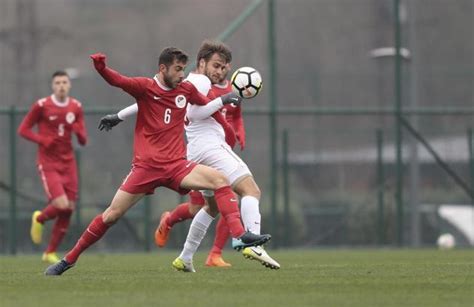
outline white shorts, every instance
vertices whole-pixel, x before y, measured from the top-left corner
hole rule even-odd
[[[231,185],[237,182],[240,178],[253,175],[244,161],[236,154],[232,150],[229,145],[225,143],[218,144],[203,146],[196,146],[188,143],[187,152],[187,159],[197,163],[211,167],[223,173],[228,179]],[[212,191],[203,191],[204,196],[213,196]]]

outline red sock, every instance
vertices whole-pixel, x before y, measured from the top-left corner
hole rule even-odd
[[[179,205],[178,205],[171,213],[167,222],[168,226],[171,227],[175,224],[188,219],[190,219],[194,216],[189,212],[189,203],[183,203]]]
[[[213,253],[218,254],[222,254],[222,249],[224,248],[227,241],[230,236],[229,229],[226,223],[224,218],[220,217],[218,221],[216,227],[216,232],[215,237],[214,244],[210,252]]]
[[[244,228],[240,219],[240,215],[237,198],[233,192],[230,186],[226,186],[215,190],[215,198],[219,211],[226,222],[231,234],[234,238],[238,238],[245,232]]]
[[[42,211],[40,215],[37,217],[37,221],[42,224],[46,221],[56,218],[60,210],[51,204],[48,204]]]
[[[105,233],[110,226],[104,223],[101,214],[94,218],[87,228],[83,233],[72,250],[67,253],[65,257],[66,261],[71,264],[76,262],[80,254],[90,246],[100,239]]]
[[[63,239],[68,229],[72,213],[72,209],[63,209],[59,211],[58,216],[54,224],[49,244],[46,250],[46,253],[56,252],[57,248]]]

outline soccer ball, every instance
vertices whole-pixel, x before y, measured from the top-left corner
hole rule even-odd
[[[262,87],[262,78],[259,72],[255,69],[251,67],[241,67],[234,72],[231,78],[231,83],[233,91],[241,97],[247,99],[255,97],[260,91]]]
[[[450,249],[454,248],[456,243],[453,235],[449,233],[445,233],[441,235],[440,235],[437,240],[437,244],[440,249]]]

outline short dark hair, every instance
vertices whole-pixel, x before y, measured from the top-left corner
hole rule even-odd
[[[173,64],[175,60],[180,63],[187,63],[188,59],[188,55],[183,51],[177,48],[173,47],[166,47],[161,53],[159,59],[159,65],[163,64],[167,67],[168,67]]]
[[[209,61],[213,54],[217,53],[218,54],[223,58],[226,63],[230,63],[232,60],[232,54],[230,48],[225,44],[219,41],[211,40],[205,40],[199,49],[197,56],[197,62],[198,62],[202,59],[203,59],[207,62]]]
[[[70,78],[69,74],[66,71],[62,70],[57,70],[59,71],[55,71],[52,75],[51,80],[52,80],[57,77],[61,76],[65,76],[69,78]]]

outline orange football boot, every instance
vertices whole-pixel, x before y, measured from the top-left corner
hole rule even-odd
[[[233,266],[229,263],[225,262],[221,255],[222,254],[210,253],[206,261],[205,265],[211,267],[230,267]]]
[[[171,228],[172,227],[168,226],[167,221],[170,215],[170,211],[165,211],[161,216],[159,225],[155,232],[155,244],[160,247],[164,247],[166,245],[169,235]]]

